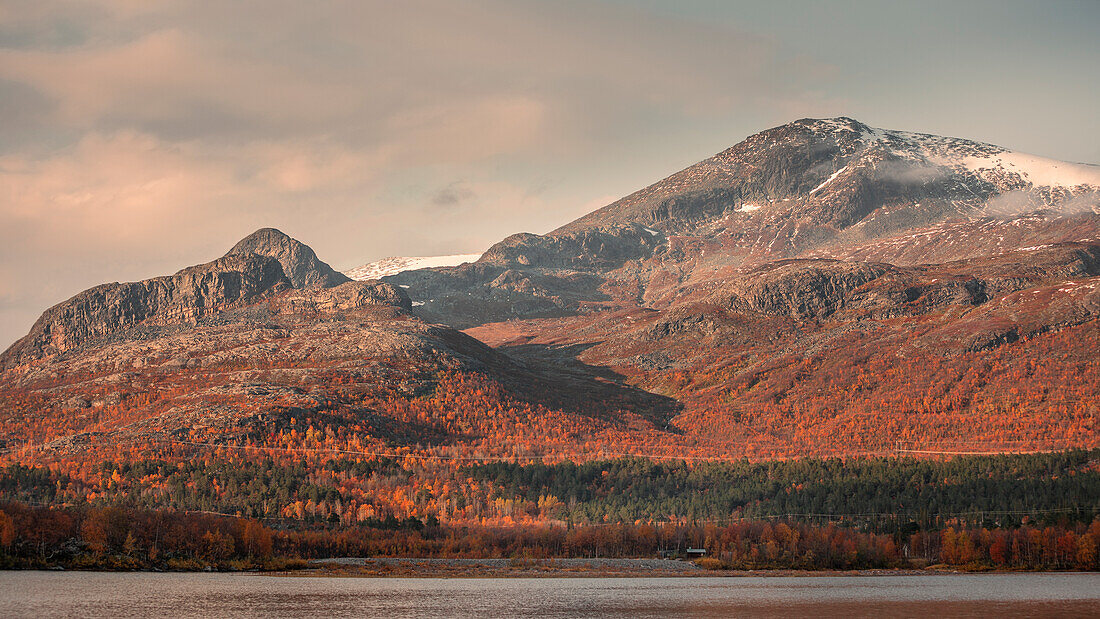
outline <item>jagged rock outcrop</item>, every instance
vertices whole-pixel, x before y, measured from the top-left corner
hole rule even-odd
[[[357,310],[370,306],[390,306],[406,310],[411,309],[411,303],[406,293],[399,287],[382,282],[352,281],[331,288],[299,290],[284,295],[278,304],[287,312],[332,312]]]
[[[239,241],[226,255],[254,253],[275,258],[282,266],[284,272],[295,288],[332,287],[351,281],[348,277],[334,270],[327,264],[319,259],[310,247],[273,228],[262,228]]]
[[[33,326],[29,334],[10,347],[0,359],[3,365],[117,341],[146,339],[211,320],[245,321],[258,320],[272,311],[285,314],[294,312],[323,313],[358,310],[370,306],[388,306],[404,311],[412,308],[408,296],[398,286],[377,282],[353,282],[318,259],[311,248],[275,229],[264,228],[246,237],[220,259],[184,269],[175,274],[137,282],[104,284],[85,291],[46,311]],[[273,301],[273,306],[252,317],[233,314],[266,301]]]
[[[1040,250],[1020,251],[978,260],[905,268],[887,264],[823,260],[781,260],[758,267],[730,280],[706,302],[735,311],[749,311],[801,319],[824,319],[846,310],[846,318],[886,318],[921,315],[950,305],[976,306],[1018,291],[1042,286],[1072,278],[1088,278],[1100,274],[1100,244],[1067,243]]]
[[[222,311],[255,303],[292,288],[279,262],[272,257],[240,253],[228,255],[212,262],[187,268],[175,274],[137,282],[104,284],[85,291],[47,310],[33,326],[29,334],[15,343],[3,355],[5,361],[60,353],[111,338],[139,326],[193,325],[202,319]]]
[[[609,230],[582,230],[575,233],[547,236],[523,233],[513,235],[494,245],[481,256],[478,263],[505,267],[557,269],[596,271],[615,269],[627,261],[648,258],[661,243],[658,233],[639,226],[625,226]]]
[[[426,319],[464,328],[486,322],[525,317],[563,316],[576,312],[586,304],[603,302],[608,296],[599,289],[605,283],[601,274],[651,257],[664,240],[660,233],[637,226],[624,226],[609,230],[585,230],[572,234],[544,236],[527,233],[515,234],[494,245],[475,262],[456,266],[402,272],[385,279],[409,289],[417,313]]]
[[[723,305],[739,311],[755,311],[767,314],[790,316],[796,318],[825,318],[848,305],[858,291],[863,291],[866,284],[889,273],[892,268],[888,265],[843,262],[828,260],[784,261],[770,264],[750,272],[716,295],[725,298]]]

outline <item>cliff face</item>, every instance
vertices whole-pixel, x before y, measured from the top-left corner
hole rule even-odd
[[[1100,244],[1067,243],[1038,250],[1013,252],[984,259],[913,267],[900,267],[888,264],[821,259],[774,261],[725,281],[717,291],[704,299],[705,304],[740,312],[752,312],[804,320],[882,318],[924,315],[950,306],[975,307],[1022,290],[1039,288],[1070,280],[1100,276]]]
[[[326,313],[359,310],[369,306],[390,306],[406,310],[411,309],[411,304],[408,297],[401,288],[386,283],[362,281],[351,281],[332,288],[299,290],[283,295],[278,302],[282,309],[291,313],[302,312],[313,312]]]
[[[16,342],[4,355],[8,360],[26,356],[36,357],[63,352],[100,340],[104,340],[140,325],[193,325],[203,318],[224,310],[255,303],[292,287],[277,259],[253,254],[232,254],[212,262],[187,268],[175,274],[137,282],[104,284],[85,291],[43,313],[27,336]]]

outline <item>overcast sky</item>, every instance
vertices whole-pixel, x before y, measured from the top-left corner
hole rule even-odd
[[[97,283],[147,278],[216,258],[256,227],[275,226],[307,243],[338,270],[391,255],[475,253],[514,231],[545,232],[770,127],[803,117],[851,116],[874,126],[967,137],[1068,161],[1100,162],[1100,2],[761,1],[619,0],[384,1],[0,0],[0,349],[23,334],[43,309]]]

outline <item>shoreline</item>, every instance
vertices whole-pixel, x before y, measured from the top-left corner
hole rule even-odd
[[[528,560],[503,559],[380,557],[342,557],[310,560],[309,567],[300,570],[265,574],[281,576],[314,577],[438,578],[660,578],[707,577],[730,578],[753,577],[845,577],[918,576],[992,574],[1079,573],[1075,572],[980,569],[972,570],[957,567],[933,566],[927,568],[865,569],[860,570],[738,569],[707,569],[689,561],[665,559],[611,558],[563,558]]]
[[[210,566],[201,569],[141,567],[114,569],[97,566],[49,566],[3,567],[0,571],[10,571],[178,574],[232,574],[256,576],[293,577],[435,578],[696,578],[862,577],[1033,574],[1092,574],[1097,572],[1074,570],[997,569],[981,566],[952,566],[941,564],[919,567],[851,569],[812,569],[778,568],[739,569],[709,568],[687,560],[647,558],[558,558],[536,559],[403,557],[335,557],[322,559],[296,560],[293,564],[274,568]]]

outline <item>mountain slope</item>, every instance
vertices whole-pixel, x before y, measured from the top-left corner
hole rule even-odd
[[[1065,163],[1010,151],[1001,147],[954,138],[872,128],[850,118],[805,119],[755,134],[733,147],[564,226],[550,234],[562,234],[590,228],[607,228],[638,223],[671,232],[690,232],[701,223],[711,222],[729,213],[795,209],[798,217],[840,229],[853,225],[876,212],[886,212],[894,208],[908,208],[925,224],[950,215],[969,215],[984,208],[992,197],[1012,192],[1022,192],[1017,210],[1063,205],[1068,199],[1100,190],[1100,166]],[[1072,208],[1087,211],[1095,202],[1095,196]]]
[[[728,150],[546,235],[514,234],[494,245],[473,263],[406,270],[417,264],[399,260],[354,273],[383,281],[346,281],[305,246],[273,229],[259,230],[217,261],[144,282],[99,286],[47,311],[31,333],[2,356],[0,443],[32,437],[36,449],[74,454],[104,441],[225,440],[268,450],[322,444],[327,449],[423,452],[468,458],[535,453],[655,453],[666,455],[757,457],[889,451],[896,442],[1010,442],[1035,448],[1096,445],[1100,326],[1100,216],[1095,211],[1094,167],[1028,159],[994,145],[872,128],[843,118],[799,121],[757,134]]]
[[[1036,158],[979,142],[870,127],[849,118],[805,119],[756,134],[727,150],[545,235],[515,234],[492,246],[476,263],[453,268],[406,271],[388,279],[407,288],[420,316],[462,327],[510,319],[566,316],[585,312],[641,306],[661,308],[698,288],[714,288],[737,274],[780,259],[819,258],[884,262],[910,266],[967,259],[1068,242],[1091,242],[1100,238],[1100,167]]]
[[[515,236],[502,242],[470,269],[432,273],[436,283],[421,312],[468,327],[468,332],[515,355],[562,356],[625,376],[629,384],[676,398],[686,409],[669,423],[690,435],[792,451],[836,448],[836,436],[848,445],[882,445],[886,436],[932,440],[1039,440],[1044,436],[1072,443],[1098,435],[1087,402],[1098,395],[1095,368],[1086,364],[1100,328],[1100,217],[1097,213],[1100,167],[1032,158],[995,146],[951,138],[876,129],[845,118],[799,121],[754,135],[737,146],[543,236]],[[467,296],[493,298],[504,264],[512,281],[540,282],[527,289],[556,304],[499,323],[477,317]],[[552,285],[566,278],[589,283],[566,298]],[[1027,399],[1013,398],[1023,375],[1037,375]],[[577,245],[578,237],[615,240]]]
[[[424,442],[494,450],[502,438],[545,441],[543,433],[553,434],[568,449],[575,431],[611,432],[631,422],[637,430],[651,431],[654,418],[668,417],[669,400],[595,376],[520,362],[451,327],[426,323],[410,315],[411,303],[401,287],[377,281],[351,281],[319,288],[328,274],[311,249],[276,231],[261,230],[215,261],[142,282],[100,285],[46,311],[30,333],[0,358],[0,456],[6,445],[30,444],[33,452],[63,459],[93,452],[112,458],[118,449],[148,450],[173,458],[171,445],[211,439],[266,442],[302,423],[331,428],[358,447],[406,449]],[[275,255],[288,262],[304,286],[294,287]],[[442,398],[450,411],[440,410],[436,401],[423,398]],[[241,253],[245,248],[274,254]]]

